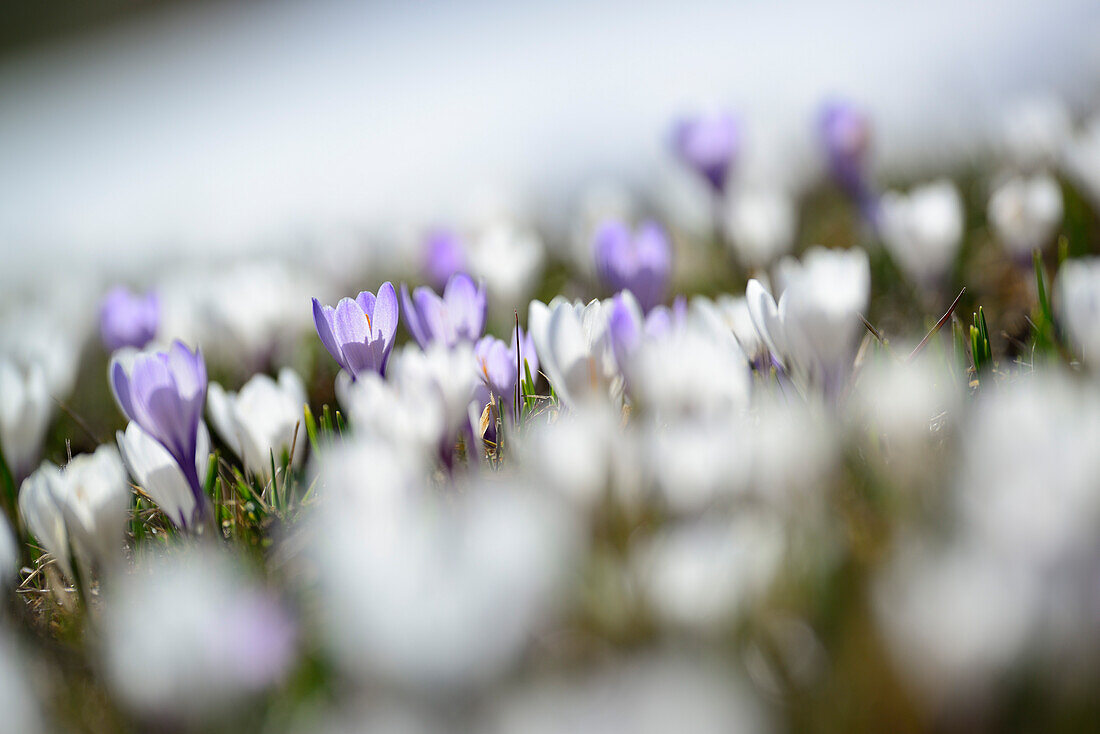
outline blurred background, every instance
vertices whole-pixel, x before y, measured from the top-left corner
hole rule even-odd
[[[911,176],[965,164],[988,148],[1007,111],[1024,99],[1056,95],[1077,113],[1093,106],[1100,69],[1100,4],[1086,0],[835,2],[694,1],[671,3],[601,2],[508,3],[500,0],[465,2],[177,2],[173,0],[60,0],[48,3],[7,2],[0,33],[0,284],[7,291],[47,275],[137,276],[163,261],[247,252],[325,248],[328,243],[505,208],[552,232],[576,209],[578,192],[600,181],[651,189],[675,203],[677,181],[666,143],[670,122],[677,114],[720,107],[737,109],[746,123],[746,144],[739,174],[798,189],[820,169],[812,134],[813,111],[827,95],[842,94],[865,106],[875,123],[875,162],[881,176],[902,168]]]

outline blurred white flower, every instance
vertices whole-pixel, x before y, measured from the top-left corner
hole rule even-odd
[[[11,525],[6,517],[0,517],[0,588],[9,588],[17,578],[20,558],[20,549]]]
[[[300,463],[307,439],[302,425],[306,398],[304,385],[296,372],[288,367],[279,371],[277,382],[265,374],[256,374],[237,393],[225,391],[217,382],[210,383],[207,396],[207,407],[212,424],[222,438],[242,461],[247,472],[262,478],[266,482],[271,480],[271,466],[281,466],[283,453],[292,453],[293,463]]]
[[[450,436],[469,420],[469,407],[474,395],[474,388],[477,383],[476,363],[472,346],[467,343],[461,343],[449,348],[441,343],[432,343],[426,351],[409,344],[393,354],[387,369],[388,379],[397,385],[403,394],[419,393],[430,396],[437,401],[442,410],[444,432]]]
[[[6,630],[0,630],[0,711],[3,711],[4,720],[0,728],[13,734],[37,734],[48,731],[45,727],[39,700],[31,686],[36,677],[28,674],[30,661],[19,648]]]
[[[322,291],[306,269],[282,260],[263,258],[173,274],[158,287],[162,305],[162,324],[161,333],[201,348],[209,363],[236,370],[238,374],[249,375],[285,351],[296,348],[301,337],[314,328],[309,299]]]
[[[797,223],[797,215],[794,204],[789,195],[783,191],[763,189],[744,190],[736,187],[732,189],[732,199],[726,204],[725,225],[729,244],[741,263],[751,270],[758,270],[766,267],[777,258],[788,253],[792,247]]]
[[[615,454],[621,441],[625,440],[616,415],[608,404],[590,403],[581,406],[576,410],[560,415],[553,421],[531,421],[527,429],[517,435],[513,444],[516,459],[524,475],[539,486],[543,486],[564,497],[580,509],[589,510],[598,505],[606,497],[611,481]]]
[[[68,537],[64,517],[55,497],[60,494],[61,470],[54,464],[47,461],[23,481],[20,488],[18,502],[20,513],[27,528],[45,551],[52,555],[58,566],[66,576],[72,577]]]
[[[955,185],[948,180],[941,180],[912,189],[908,194],[888,192],[881,197],[879,205],[879,218],[881,236],[893,259],[906,276],[919,286],[932,288],[948,273],[960,246],[963,232],[963,207],[961,198]]]
[[[772,516],[761,513],[740,513],[732,521],[714,517],[676,524],[661,530],[632,551],[633,566],[648,603],[660,619],[675,626],[702,632],[714,632],[728,624],[736,613],[766,592],[779,566],[785,547],[785,536],[780,522]]]
[[[988,217],[996,234],[1011,256],[1021,261],[1029,257],[1032,250],[1048,246],[1062,222],[1063,214],[1063,201],[1062,192],[1056,180],[1048,174],[1038,174],[1028,177],[1017,176],[1006,181],[995,190],[988,203]]]
[[[1090,257],[1068,260],[1061,266],[1054,285],[1054,297],[1058,318],[1087,365],[1094,370],[1100,369],[1100,258]]]
[[[80,328],[79,319],[72,321],[71,314],[63,312],[56,313],[42,309],[29,309],[28,312],[19,312],[6,319],[0,326],[0,359],[6,358],[12,360],[28,372],[41,368],[49,394],[58,399],[65,399],[72,393],[77,377],[81,353],[87,330]]]
[[[343,370],[336,378],[336,398],[346,412],[350,423],[357,434],[383,441],[397,449],[411,452],[420,457],[435,456],[445,432],[446,420],[444,405],[434,392],[411,389],[387,380],[374,372],[364,373],[354,382]]]
[[[684,328],[675,330],[663,337],[645,340],[631,361],[628,371],[633,397],[645,407],[664,419],[676,416],[713,417],[734,414],[748,406],[752,381],[747,360],[730,331],[717,334],[701,322],[689,322]]]
[[[509,323],[514,310],[518,310],[527,302],[541,274],[545,258],[544,247],[537,234],[532,231],[520,229],[504,220],[490,225],[469,244],[467,255],[471,275],[484,281],[488,292],[488,301],[497,319]]]
[[[642,455],[668,509],[675,514],[701,513],[716,505],[724,504],[743,490],[749,479],[748,443],[740,430],[743,424],[732,416],[716,416],[708,420],[692,418],[674,421],[668,425],[650,425],[645,435],[645,450]]]
[[[401,491],[391,486],[382,501],[370,497],[379,480],[369,470],[356,476],[346,471],[340,475],[353,486],[337,487],[332,476],[326,478],[327,501],[321,505],[311,538],[313,556],[319,570],[322,634],[341,668],[359,677],[381,678],[411,691],[446,694],[479,686],[507,669],[524,649],[529,636],[552,611],[556,592],[560,588],[571,532],[553,503],[515,487],[475,486],[443,498],[416,486]],[[361,497],[352,508],[369,501],[370,512],[354,512],[338,499],[346,496]],[[387,471],[382,482],[401,478],[403,471]]]
[[[706,659],[696,659],[665,652],[646,657],[620,661],[597,672],[538,681],[496,703],[490,719],[480,730],[494,734],[549,734],[553,732],[599,732],[603,734],[664,734],[677,731],[699,734],[758,734],[772,729],[760,703],[752,697],[751,691],[731,670]]]
[[[965,546],[936,552],[911,543],[903,543],[875,583],[873,597],[875,617],[884,634],[899,671],[926,697],[938,705],[973,700],[982,695],[1021,653],[1033,623],[1038,600],[1033,578],[1022,569]]]
[[[15,481],[19,481],[30,472],[38,459],[53,412],[53,402],[49,393],[44,371],[37,364],[25,370],[6,358],[0,357],[0,447],[5,461]]]
[[[1065,149],[1062,160],[1063,169],[1081,188],[1083,192],[1091,201],[1094,207],[1100,206],[1100,115],[1096,115],[1087,123],[1082,131],[1071,139]]]
[[[1002,139],[1006,154],[1014,166],[1027,171],[1041,170],[1058,164],[1071,131],[1071,120],[1069,112],[1064,103],[1056,97],[1031,97],[1014,104],[1005,116],[1002,134]]]
[[[773,507],[796,514],[800,519],[814,520],[814,505],[806,503],[821,501],[820,489],[826,486],[839,458],[839,436],[832,421],[819,403],[784,398],[778,395],[759,400],[745,417],[746,425],[741,431],[748,443],[746,451],[751,463],[751,478],[749,486]]]
[[[141,558],[134,573],[119,578],[116,585],[108,588],[103,610],[103,660],[110,685],[130,709],[170,725],[210,721],[246,696],[259,693],[283,677],[294,660],[296,631],[288,613],[274,596],[257,585],[218,547],[173,548],[166,556]]]
[[[195,510],[195,497],[178,465],[163,446],[139,427],[136,423],[130,421],[125,430],[116,432],[116,440],[123,461],[134,483],[179,527],[188,527]],[[199,480],[205,482],[207,474],[210,451],[210,435],[205,423],[200,421],[196,457],[196,464]]]
[[[962,397],[956,377],[939,363],[923,355],[911,361],[904,362],[882,355],[864,366],[849,402],[849,417],[857,430],[868,430],[880,438],[881,453],[899,477],[922,471],[928,458],[927,453],[938,431],[954,417]]]
[[[737,297],[727,294],[723,294],[716,297],[713,301],[702,296],[697,296],[692,299],[690,307],[694,310],[708,312],[711,317],[721,322],[731,332],[748,359],[755,363],[767,348],[755,326],[745,297]]]
[[[114,446],[104,444],[91,454],[82,454],[73,458],[60,472],[60,481],[53,484],[54,500],[62,515],[71,544],[82,567],[107,572],[121,559],[124,545],[125,528],[130,502],[130,489],[126,481],[126,474],[118,452]]]

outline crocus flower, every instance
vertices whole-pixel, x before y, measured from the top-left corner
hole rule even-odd
[[[305,431],[300,429],[305,401],[305,389],[300,377],[291,368],[285,368],[279,372],[278,382],[263,374],[256,375],[237,393],[225,391],[218,383],[211,383],[208,396],[208,409],[211,421],[222,438],[241,459],[248,473],[270,480],[272,462],[281,465],[282,455],[293,451],[292,460],[300,462],[306,441]]]
[[[143,348],[156,337],[160,316],[160,304],[158,296],[153,292],[143,295],[134,294],[122,287],[117,287],[109,292],[102,302],[100,310],[100,334],[105,347],[110,353],[123,347]]]
[[[122,556],[130,496],[125,470],[118,452],[113,445],[101,445],[93,454],[83,454],[73,458],[60,472],[60,481],[53,483],[54,500],[61,513],[71,544],[82,567],[88,569],[97,568],[102,572],[111,568]]]
[[[313,314],[318,335],[329,353],[353,379],[363,372],[372,371],[384,375],[387,362],[393,346],[399,315],[396,293],[392,284],[386,281],[379,289],[377,296],[365,291],[360,293],[355,299],[343,298],[335,308],[321,305],[315,297],[313,301]]]
[[[595,300],[586,304],[572,303],[558,296],[548,304],[537,301],[531,301],[528,316],[528,328],[539,356],[541,366],[558,396],[565,405],[575,408],[601,387],[612,389],[620,375],[613,351],[609,327],[609,314],[612,302]]]
[[[500,221],[489,226],[476,238],[471,241],[469,251],[470,273],[485,282],[488,300],[496,318],[501,321],[509,320],[518,305],[527,302],[542,273],[545,260],[545,248],[542,241],[535,232],[506,221]]]
[[[859,206],[861,213],[873,223],[875,219],[876,210],[875,197],[866,171],[871,139],[871,125],[864,111],[844,100],[831,100],[822,106],[818,120],[819,133],[825,153],[830,174],[847,195]]]
[[[0,517],[0,588],[10,588],[16,578],[19,564],[19,550],[13,530],[6,517]]]
[[[167,352],[143,352],[132,357],[132,364],[127,367],[117,355],[111,363],[111,386],[118,404],[126,416],[162,445],[181,469],[196,499],[196,512],[205,516],[207,502],[196,469],[199,430],[207,389],[207,373],[201,350],[191,351],[180,341],[175,341]]]
[[[23,481],[20,487],[18,502],[20,514],[30,534],[36,538],[41,548],[53,556],[59,568],[68,576],[72,576],[68,537],[63,514],[56,498],[61,494],[61,470],[54,464],[47,461]]]
[[[880,231],[884,244],[901,270],[920,287],[935,287],[948,271],[960,246],[963,232],[963,210],[962,201],[956,188],[950,181],[944,180],[916,188],[906,194],[891,192],[884,194],[880,203]]]
[[[988,218],[994,230],[1010,255],[1020,262],[1030,265],[1032,249],[1045,247],[1051,242],[1063,218],[1063,198],[1061,189],[1055,179],[1046,173],[1033,176],[1011,178],[995,190],[988,203]]]
[[[1055,284],[1055,302],[1059,319],[1071,341],[1078,350],[1087,365],[1094,370],[1100,369],[1100,258],[1089,257],[1068,260],[1060,267]]]
[[[670,277],[672,261],[670,243],[664,230],[655,222],[644,222],[633,234],[625,223],[617,220],[608,220],[594,234],[594,250],[597,273],[604,285],[615,291],[629,289],[638,300],[644,311],[648,311],[664,299]]]
[[[676,154],[711,185],[716,192],[722,192],[726,187],[729,171],[738,154],[742,140],[740,120],[729,111],[716,114],[692,117],[680,121],[674,129],[673,146]]]
[[[189,482],[169,453],[160,443],[131,421],[124,431],[116,432],[116,439],[122,459],[134,482],[162,511],[178,527],[188,529],[196,509],[196,498],[190,487]],[[200,482],[205,482],[210,451],[210,437],[205,423],[200,422],[195,464]]]
[[[473,343],[481,336],[485,323],[487,302],[484,284],[476,284],[467,274],[459,273],[451,276],[441,297],[426,286],[417,287],[410,296],[407,286],[403,284],[401,290],[402,303],[406,314],[405,323],[409,332],[424,350],[435,341],[449,348],[461,341]]]
[[[524,373],[520,371],[520,358],[525,368],[531,372],[532,377],[538,374],[539,364],[533,339],[530,334],[525,334],[520,330],[518,343],[516,331],[513,331],[510,345],[493,336],[486,336],[479,340],[475,346],[474,353],[480,377],[484,385],[495,397],[497,401],[509,407],[513,406],[513,396],[518,380],[522,379]]]
[[[467,271],[465,249],[461,239],[454,231],[440,228],[432,231],[425,240],[423,255],[423,271],[427,280],[435,288],[443,288],[454,274]]]
[[[0,450],[15,481],[19,481],[29,473],[38,459],[53,410],[53,405],[48,389],[45,373],[37,364],[25,371],[9,360],[0,357]]]

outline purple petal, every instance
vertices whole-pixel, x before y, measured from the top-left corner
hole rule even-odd
[[[372,323],[372,338],[376,339],[381,338],[387,345],[387,350],[392,347],[399,319],[398,300],[392,283],[386,282],[380,287],[371,313]]]
[[[347,369],[346,361],[336,341],[332,326],[335,311],[330,307],[321,305],[317,299],[312,298],[315,327],[319,337],[326,349],[333,358],[342,368]]]
[[[374,316],[376,297],[368,291],[361,291],[355,299],[360,306],[365,314],[373,320]]]
[[[454,327],[449,318],[447,308],[443,300],[428,288],[420,287],[414,292],[413,297],[416,303],[416,308],[421,320],[420,324],[425,338],[421,346],[426,349],[431,342],[438,341],[449,347],[454,345],[457,340]]]
[[[443,296],[447,311],[447,316],[458,337],[474,340],[480,336],[484,325],[486,303],[483,289],[479,288],[469,276],[460,273],[453,276],[448,283]]]
[[[402,283],[401,288],[401,297],[402,305],[405,315],[405,325],[410,334],[422,349],[427,348],[429,340],[424,327],[421,321],[421,314],[414,305],[413,301],[409,295],[408,289],[406,284]]]
[[[132,396],[132,386],[130,378],[122,364],[114,360],[111,370],[111,385],[116,401],[126,417],[130,420],[138,422]]]
[[[346,368],[355,376],[364,371],[378,368],[373,351],[370,346],[370,332],[366,316],[359,304],[354,299],[344,298],[338,304],[335,310],[333,331],[347,363]]]

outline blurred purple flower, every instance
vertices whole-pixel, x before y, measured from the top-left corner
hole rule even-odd
[[[875,197],[867,175],[867,159],[869,155],[871,138],[871,124],[865,112],[845,100],[829,100],[822,107],[818,119],[819,133],[825,153],[830,174],[847,194],[856,202],[863,214],[873,221],[875,212]]]
[[[423,271],[426,278],[433,288],[442,289],[456,273],[465,272],[466,268],[465,248],[460,237],[451,230],[442,228],[431,231],[425,240],[423,255]]]
[[[121,286],[113,289],[103,298],[100,310],[100,331],[103,344],[110,353],[124,347],[143,348],[155,338],[160,316],[160,305],[158,296],[153,292],[142,295],[134,294]]]
[[[125,415],[165,448],[180,468],[195,496],[197,509],[200,516],[205,514],[207,504],[196,466],[200,423],[207,390],[207,374],[201,350],[191,351],[177,339],[166,352],[144,352],[131,357],[114,357],[111,367],[111,385],[116,401]],[[124,360],[130,362],[128,366],[123,365]]]
[[[411,297],[406,285],[402,284],[401,295],[407,329],[421,347],[425,349],[433,342],[440,342],[450,348],[460,341],[475,342],[481,335],[485,325],[487,303],[485,289],[482,284],[477,284],[465,273],[457,273],[450,278],[441,297],[426,286],[416,287]]]
[[[671,248],[667,235],[660,225],[651,221],[642,223],[633,234],[625,223],[615,220],[610,220],[601,225],[595,233],[594,246],[597,273],[604,285],[614,291],[629,290],[637,299],[643,311],[648,311],[664,299],[671,273]]]
[[[682,295],[675,299],[672,308],[660,304],[643,317],[637,303],[628,290],[613,296],[609,318],[609,336],[613,353],[621,373],[626,374],[629,360],[644,339],[660,339],[683,327],[687,319],[687,301]]]
[[[717,193],[724,191],[730,170],[738,155],[742,138],[740,120],[730,112],[722,112],[713,115],[692,117],[680,121],[674,128],[673,145],[675,152],[684,162],[707,180]]]
[[[372,371],[384,376],[387,362],[393,347],[399,316],[397,296],[392,283],[386,281],[379,289],[376,296],[364,290],[355,299],[343,298],[335,307],[323,306],[315,297],[312,302],[315,325],[318,335],[328,352],[353,379],[362,373]]]

